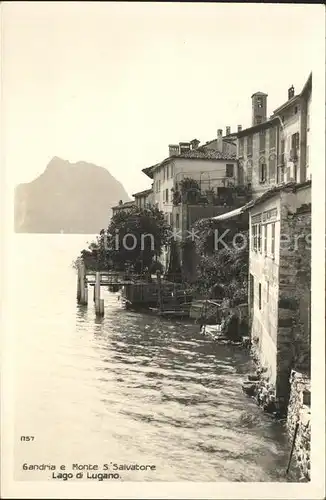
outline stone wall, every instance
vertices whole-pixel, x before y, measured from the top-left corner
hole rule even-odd
[[[290,437],[293,442],[296,427],[298,424],[298,428],[294,446],[293,456],[304,478],[310,480],[310,448],[311,434],[310,393],[311,387],[309,377],[292,370],[290,379],[291,391],[288,409],[287,421],[287,425]]]
[[[286,406],[289,396],[290,390],[289,379],[292,368],[309,375],[310,371],[310,313],[311,261],[310,235],[311,231],[311,206],[307,203],[301,203],[308,200],[311,188],[309,185],[304,192],[282,193],[281,214],[281,232],[283,236],[280,248],[278,320],[277,363],[277,392]]]

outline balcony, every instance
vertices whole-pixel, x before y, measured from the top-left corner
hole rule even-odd
[[[251,188],[247,185],[235,185],[235,179],[224,178],[221,182],[220,186],[208,189],[200,189],[200,185],[179,189],[175,188],[173,194],[173,205],[176,206],[183,205],[222,206],[226,205],[231,206],[237,205],[239,203],[246,203],[251,197]]]

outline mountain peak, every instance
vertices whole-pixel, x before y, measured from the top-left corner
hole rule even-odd
[[[66,233],[76,233],[93,234],[108,226],[112,206],[118,204],[119,200],[129,201],[129,197],[121,183],[114,178],[107,169],[84,161],[72,163],[55,155],[50,161],[42,174],[31,182],[18,185],[15,194],[15,232],[59,233],[62,229]]]

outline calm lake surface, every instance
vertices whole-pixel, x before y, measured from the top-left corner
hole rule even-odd
[[[290,481],[285,475],[290,449],[283,423],[275,421],[261,411],[241,390],[241,381],[252,368],[248,353],[235,346],[218,345],[198,333],[198,325],[162,320],[154,316],[127,311],[122,308],[117,294],[101,289],[105,302],[105,318],[96,321],[91,290],[88,308],[76,305],[76,274],[71,265],[73,259],[91,238],[84,235],[14,235],[18,250],[15,256],[15,296],[20,305],[12,319],[15,357],[13,361],[15,412],[15,480],[51,479],[52,471],[23,471],[22,464],[66,464],[66,473],[71,471],[72,464],[98,464],[101,470],[104,463],[156,465],[156,470],[139,471],[119,471],[121,481]],[[20,442],[20,436],[35,436],[32,442]]]

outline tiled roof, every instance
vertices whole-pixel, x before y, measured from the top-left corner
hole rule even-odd
[[[284,103],[273,111],[273,114],[275,114],[289,106],[293,105],[300,97],[301,94],[300,94],[293,96],[293,97]]]
[[[235,140],[236,142],[237,136],[233,133],[222,137],[222,141],[223,141],[229,144],[231,142]],[[210,146],[208,145],[217,141],[217,137],[213,139],[209,141],[208,141],[203,145],[200,147],[205,147]]]
[[[135,205],[135,201],[128,201],[130,202],[126,202],[112,207],[112,209],[122,209],[131,207]]]
[[[178,155],[173,155],[173,158],[177,158],[179,157],[183,158],[213,160],[236,160],[236,154],[230,154],[222,153],[217,150],[213,149],[204,149],[204,146],[194,150],[190,150]]]
[[[142,172],[147,175],[149,176],[147,177],[153,178],[153,173],[152,175],[153,167],[148,167],[143,169],[142,168]]]
[[[141,171],[153,179],[153,171],[158,167],[162,166],[170,161],[174,159],[183,158],[188,159],[192,159],[213,160],[236,161],[236,154],[230,154],[222,153],[217,150],[213,149],[206,149],[204,145],[194,150],[190,150],[176,155],[172,155],[161,162],[150,167],[144,169]]]
[[[139,192],[136,193],[131,196],[138,197],[143,196],[147,196],[153,192],[153,190],[152,189],[149,189]]]
[[[221,152],[216,149],[206,149],[204,145],[196,149],[191,149],[177,155],[172,155],[167,158],[159,163],[151,166],[152,167],[143,168],[142,172],[152,179],[153,179],[153,173],[156,168],[164,165],[170,161],[179,158],[185,158],[188,160],[213,160],[236,161],[238,155],[234,154],[219,153]]]
[[[264,202],[272,197],[276,194],[282,191],[296,191],[303,187],[311,185],[311,180],[308,180],[301,183],[297,183],[292,181],[274,186],[266,191],[256,199],[252,200],[245,205],[246,209],[249,209],[263,202]]]
[[[242,137],[244,136],[253,134],[259,131],[259,130],[263,130],[271,127],[276,123],[278,123],[278,118],[275,116],[273,116],[261,123],[247,128],[240,131],[235,134],[238,137]]]

